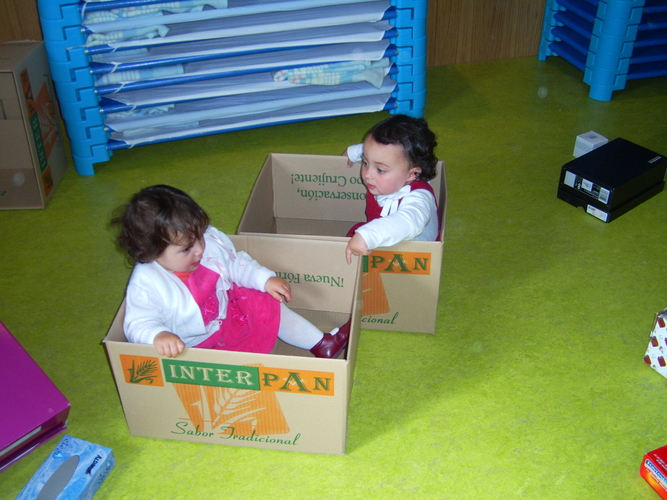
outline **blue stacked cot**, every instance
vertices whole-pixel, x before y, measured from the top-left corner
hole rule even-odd
[[[426,96],[426,32],[427,0],[179,0],[172,2],[152,0],[38,0],[38,10],[51,70],[77,173],[93,176],[96,163],[108,161],[115,150],[225,132],[321,118],[386,110],[418,117],[423,116]]]
[[[589,97],[601,101],[610,101],[614,91],[624,89],[628,80],[667,75],[667,0],[547,0],[538,57],[541,61],[552,55],[559,56],[584,72],[584,82],[590,86]]]

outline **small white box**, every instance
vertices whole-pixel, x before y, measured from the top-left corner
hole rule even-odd
[[[607,143],[608,139],[594,131],[590,131],[586,133],[578,135],[576,139],[575,146],[573,154],[575,157],[579,157]]]

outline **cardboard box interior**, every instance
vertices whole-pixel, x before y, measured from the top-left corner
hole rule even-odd
[[[359,164],[347,167],[347,159],[341,156],[282,154],[272,152],[267,159],[255,185],[239,226],[239,234],[248,233],[345,237],[352,225],[365,220],[365,188],[359,176]],[[441,221],[445,221],[447,202],[446,177],[444,171],[444,165],[441,161],[438,166],[438,175],[431,181],[441,214]],[[441,228],[441,240],[444,240],[444,222]]]

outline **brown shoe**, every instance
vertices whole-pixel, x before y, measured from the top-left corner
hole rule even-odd
[[[335,334],[328,333],[324,333],[322,339],[309,351],[319,358],[336,358],[344,349],[347,346],[349,338],[351,323],[350,319],[345,325],[341,326]]]

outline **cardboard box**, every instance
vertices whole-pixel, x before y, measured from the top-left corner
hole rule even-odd
[[[0,209],[44,208],[64,176],[68,166],[60,125],[60,120],[50,75],[44,42],[34,41],[0,43],[0,152]]]
[[[244,250],[259,262],[291,281],[293,299],[288,306],[327,332],[353,319],[349,345],[338,359],[315,358],[310,352],[287,345],[279,341],[273,354],[262,354],[190,348],[176,358],[163,358],[152,345],[127,343],[122,328],[124,306],[120,309],[104,341],[130,431],[132,435],[228,445],[330,454],[345,454],[347,419],[360,326],[359,265],[331,264],[333,256],[345,250],[344,242],[286,239],[278,240],[269,237],[231,236],[237,250]]]
[[[0,322],[0,401],[2,409],[0,415],[0,471],[7,467],[53,437],[65,430],[70,407],[69,402],[16,339],[11,334],[4,325]]]
[[[663,500],[667,500],[667,446],[648,452],[644,457],[640,469],[640,474],[653,488]]]
[[[70,436],[65,436],[14,500],[52,499],[65,500],[91,500],[115,465],[115,459],[111,449]]]
[[[561,172],[557,197],[577,207],[583,207],[588,213],[605,222],[611,221],[663,190],[667,159],[660,154],[621,138],[618,138],[564,165]]]
[[[254,187],[238,229],[238,234],[260,234],[288,238],[326,239],[347,242],[346,234],[355,223],[365,221],[365,200],[366,190],[360,178],[358,164],[348,169],[346,157],[340,156],[305,155],[271,153],[267,159]],[[432,182],[441,214],[441,237],[439,242],[406,241],[389,248],[375,249],[370,257],[363,258],[362,291],[362,328],[405,332],[434,333],[439,291],[445,229],[447,194],[444,166],[441,161],[438,165],[438,175]],[[345,261],[345,254],[333,255],[332,266]]]
[[[645,362],[663,376],[667,377],[667,309],[658,313],[656,316],[653,329],[651,333],[646,353],[644,357]]]

